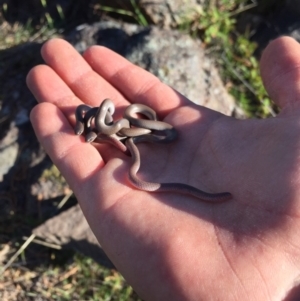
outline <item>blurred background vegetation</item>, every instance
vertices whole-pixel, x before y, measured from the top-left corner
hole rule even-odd
[[[253,37],[257,32],[256,24],[251,16],[259,15],[261,19],[267,17],[284,4],[284,0],[279,1],[271,0],[259,1],[237,0],[208,0],[203,2],[201,8],[196,7],[183,15],[178,19],[174,28],[188,33],[197,39],[201,39],[206,50],[214,59],[220,70],[224,83],[228,90],[235,98],[248,117],[264,118],[276,115],[277,109],[270,100],[263,87],[259,72],[259,56],[261,49]],[[51,248],[40,247],[39,252],[46,253],[44,263],[33,267],[12,265],[0,276],[0,291],[4,301],[6,292],[12,289],[16,291],[16,300],[140,300],[136,294],[117,271],[105,268],[78,254],[68,251]],[[144,26],[152,25],[150,20],[146,17],[137,0],[126,1],[127,4],[114,7],[110,6],[110,1],[92,0],[80,0],[76,1],[66,0],[0,0],[0,51],[11,49],[16,46],[36,41],[40,43],[52,37],[60,36],[81,24],[97,22],[106,18],[111,18]],[[20,219],[19,227],[30,227],[31,221]],[[27,254],[24,249],[20,255],[25,263]],[[5,57],[0,55],[0,66],[5,65]],[[0,256],[5,252],[5,245],[1,245]],[[16,242],[13,247],[17,250],[20,245]]]
[[[259,74],[258,61],[256,50],[258,45],[250,39],[256,29],[253,20],[248,18],[249,23],[241,22],[244,12],[266,16],[283,5],[285,0],[271,0],[260,1],[238,0],[209,0],[202,1],[201,9],[197,7],[179,18],[177,22],[177,29],[189,32],[193,37],[201,39],[219,64],[223,79],[230,93],[233,94],[248,116],[265,117],[274,114],[274,109],[263,88]],[[80,0],[75,2],[66,0],[30,0],[26,1],[14,0],[7,1],[2,0],[0,18],[1,25],[0,40],[0,49],[4,49],[30,41],[45,40],[63,33],[83,23],[91,23],[96,22],[108,16],[120,20],[147,26],[152,24],[143,13],[138,4],[138,0],[131,0],[117,8],[109,6],[109,1],[91,0],[86,1]]]

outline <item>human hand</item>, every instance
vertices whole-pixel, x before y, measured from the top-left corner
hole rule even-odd
[[[43,146],[72,188],[92,229],[106,253],[126,279],[145,300],[282,300],[297,283],[300,266],[300,224],[299,220],[300,208],[300,108],[299,104],[300,90],[300,47],[293,39],[281,38],[270,44],[262,57],[262,74],[268,93],[283,110],[277,117],[264,120],[237,120],[194,104],[147,72],[135,66],[106,48],[95,46],[86,51],[83,59],[67,42],[57,39],[49,41],[43,46],[42,55],[47,65],[39,66],[32,69],[27,78],[28,85],[40,104],[32,110],[31,120],[37,136]],[[118,108],[116,116],[120,116],[129,103],[143,103],[155,109],[160,117],[175,127],[179,133],[179,140],[169,145],[139,144],[142,161],[142,173],[149,181],[186,183],[208,192],[232,192],[233,200],[218,204],[204,203],[190,196],[168,193],[150,193],[134,189],[128,184],[127,175],[131,159],[109,145],[92,145],[84,142],[83,138],[74,135],[74,109],[82,102],[96,107],[105,98],[111,98]]]

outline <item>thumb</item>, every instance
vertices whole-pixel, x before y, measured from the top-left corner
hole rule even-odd
[[[267,46],[262,55],[260,64],[261,74],[265,87],[269,95],[273,100],[281,109],[286,108],[294,108],[300,101],[300,46],[298,42],[291,38],[287,37],[282,37],[273,41]]]

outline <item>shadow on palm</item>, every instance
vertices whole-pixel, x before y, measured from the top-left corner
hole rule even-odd
[[[298,188],[292,185],[291,181],[298,170],[297,158],[299,151],[298,134],[291,135],[290,130],[296,120],[287,119],[280,117],[264,120],[237,120],[205,108],[201,108],[191,104],[177,109],[170,113],[164,120],[175,126],[179,133],[178,140],[166,145],[162,144],[142,143],[138,145],[141,155],[142,166],[138,176],[148,181],[165,183],[172,182],[185,183],[211,193],[230,191],[233,195],[233,199],[222,203],[212,204],[204,203],[196,198],[181,194],[167,193],[146,193],[134,189],[134,195],[139,195],[148,203],[157,200],[175,208],[191,213],[197,217],[211,221],[218,227],[227,229],[239,235],[254,235],[275,226],[280,226],[284,220],[284,215],[295,209],[294,196],[291,192]],[[126,168],[122,164],[114,170],[113,177],[122,185],[131,187],[128,179],[128,170],[132,159],[120,156],[127,161]],[[278,176],[277,170],[281,170],[281,176]],[[283,203],[279,200],[291,200]],[[290,151],[284,152],[287,147]]]

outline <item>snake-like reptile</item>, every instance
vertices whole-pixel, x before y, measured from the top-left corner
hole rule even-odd
[[[136,144],[143,142],[162,143],[168,143],[177,139],[178,134],[175,128],[171,125],[165,122],[157,120],[156,112],[148,106],[141,104],[131,104],[126,108],[122,118],[117,121],[112,120],[115,109],[113,102],[109,99],[105,99],[98,107],[91,107],[87,105],[79,105],[76,109],[75,114],[76,118],[75,133],[77,135],[84,134],[86,142],[104,142],[111,143],[123,152],[129,150],[133,162],[128,174],[130,183],[138,189],[153,192],[175,192],[193,196],[205,202],[221,202],[229,200],[233,197],[229,192],[215,193],[207,193],[187,184],[179,183],[157,183],[144,181],[138,178],[137,173],[140,167],[141,160],[139,151]],[[136,118],[136,114],[142,115],[148,119]]]

